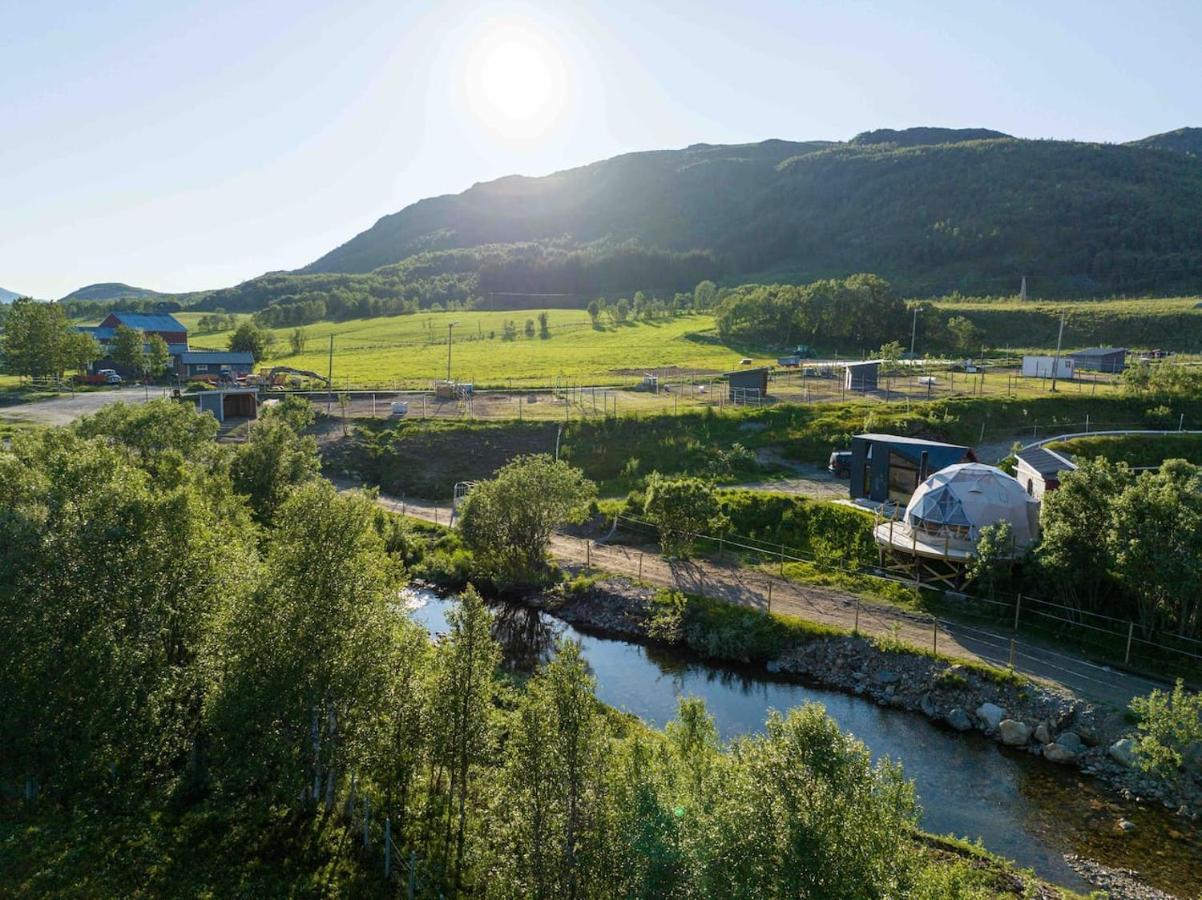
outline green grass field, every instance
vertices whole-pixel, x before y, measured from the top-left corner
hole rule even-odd
[[[456,380],[473,382],[478,386],[547,386],[560,376],[586,383],[627,383],[645,369],[673,367],[724,372],[738,367],[742,354],[706,339],[696,340],[690,336],[713,329],[711,316],[689,315],[667,320],[594,329],[585,311],[548,309],[550,338],[525,336],[526,319],[537,322],[538,311],[432,313],[312,324],[304,327],[308,339],[305,352],[295,356],[288,347],[292,328],[271,329],[276,339],[273,362],[326,373],[329,336],[335,336],[334,377],[339,384],[348,379],[356,386],[391,387],[396,381],[410,387],[423,387],[446,374],[448,324],[455,323],[451,373]],[[225,348],[230,332],[189,336],[193,348]],[[519,336],[510,342],[501,337],[505,320],[516,322]],[[184,312],[176,317],[193,330],[201,314]]]

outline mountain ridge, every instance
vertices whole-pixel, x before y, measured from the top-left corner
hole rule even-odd
[[[781,271],[801,280],[875,270],[915,290],[980,289],[980,285],[1036,275],[1062,292],[1167,289],[1179,284],[1202,285],[1202,169],[1192,151],[1196,141],[1202,146],[1202,129],[1183,129],[1123,144],[1021,139],[988,129],[914,128],[863,132],[847,142],[770,140],[738,145],[693,144],[683,149],[638,151],[541,176],[510,176],[476,184],[461,193],[426,198],[389,215],[293,274],[366,273],[428,255],[477,247],[555,241],[581,246],[628,242],[661,251],[713,253],[723,274],[743,278]],[[1188,271],[1188,278],[1159,277]]]
[[[83,286],[60,298],[60,302],[72,301],[95,302],[106,302],[123,299],[139,299],[166,296],[160,292],[117,282],[102,282]]]

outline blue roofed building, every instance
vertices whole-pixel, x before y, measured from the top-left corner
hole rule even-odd
[[[118,327],[123,326],[143,332],[144,336],[158,335],[165,341],[176,365],[179,355],[189,350],[187,328],[172,315],[163,313],[139,313],[115,311],[109,314],[97,326],[80,326],[79,330],[92,335],[98,341],[105,352],[105,356],[93,364],[93,371],[111,367],[127,377],[139,374],[125,371],[111,357],[110,349]]]
[[[229,376],[234,379],[252,373],[254,361],[253,353],[242,351],[185,351],[177,356],[175,362],[175,371],[178,376],[185,379]]]

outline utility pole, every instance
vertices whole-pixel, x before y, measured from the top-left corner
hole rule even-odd
[[[910,355],[912,359],[915,351],[916,330],[917,316],[920,308],[916,303],[913,313],[912,330],[910,350]]]
[[[334,351],[334,336],[332,333],[329,340],[328,363],[327,392],[328,392],[327,407],[327,416],[330,412],[332,407],[333,391],[334,387],[332,377],[332,371]]]
[[[1057,392],[1056,384],[1061,354],[1062,341],[1065,321],[1065,316],[1062,314],[1060,321],[1056,352],[1054,358],[1050,391]]]
[[[1020,301],[1026,302],[1028,299],[1027,280],[1025,275],[1022,276],[1020,291]]]
[[[452,329],[459,323],[452,322],[448,324],[448,341],[447,364],[447,374],[446,379],[448,383],[451,381],[452,335]]]

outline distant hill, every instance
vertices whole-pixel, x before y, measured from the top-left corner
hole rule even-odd
[[[1130,142],[1127,146],[1133,146],[1174,151],[1202,159],[1202,128],[1190,127],[1147,137],[1136,141]]]
[[[59,299],[63,301],[91,301],[104,302],[122,299],[135,298],[150,298],[163,296],[158,292],[121,283],[96,283],[78,289]]]
[[[854,145],[891,144],[902,147],[956,143],[968,141],[1010,138],[1011,136],[1004,133],[987,129],[956,129],[925,127],[917,127],[903,130],[881,129],[860,133],[849,142]]]
[[[988,129],[915,128],[864,132],[848,142],[772,140],[746,145],[695,144],[683,149],[632,153],[540,177],[512,176],[474,185],[463,193],[424,199],[389,216],[292,275],[273,274],[276,293],[306,290],[296,275],[373,273],[395,279],[452,278],[481,292],[574,292],[682,286],[697,275],[727,280],[809,280],[864,271],[880,273],[906,293],[1015,293],[1022,275],[1039,296],[1202,289],[1202,167],[1188,154],[1201,129],[1188,129],[1123,145],[1016,139]]]
[[[0,303],[10,303],[14,300],[24,295],[10,291],[0,287]]]

